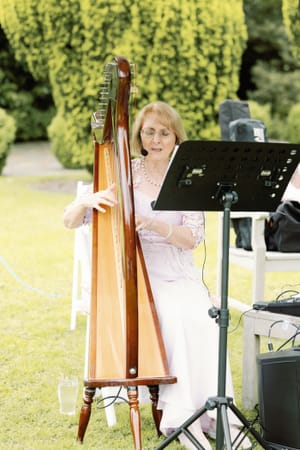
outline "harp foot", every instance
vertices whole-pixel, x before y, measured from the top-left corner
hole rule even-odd
[[[148,387],[152,404],[152,414],[154,421],[158,437],[159,436],[161,436],[160,425],[161,420],[162,416],[162,411],[157,409],[157,407],[159,396],[159,386],[157,385],[150,385]]]
[[[80,414],[78,430],[77,439],[80,443],[83,443],[84,436],[88,425],[91,413],[91,406],[93,402],[93,398],[95,394],[96,388],[91,388],[87,387],[84,391],[83,401],[84,401],[83,405],[82,405]]]
[[[142,450],[141,439],[141,423],[139,407],[138,394],[138,386],[128,386],[127,389],[128,396],[130,409],[130,421],[132,433],[134,441],[134,446],[135,450]]]

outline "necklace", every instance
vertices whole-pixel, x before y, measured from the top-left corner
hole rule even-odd
[[[148,175],[147,170],[146,172],[145,162],[144,158],[142,158],[141,163],[142,170],[146,181],[151,184],[157,187],[161,187],[161,183],[157,183],[152,180]]]

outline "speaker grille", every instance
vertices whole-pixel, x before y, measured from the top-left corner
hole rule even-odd
[[[263,436],[266,441],[273,444],[283,445],[287,448],[296,449],[300,449],[300,349],[295,349],[258,355],[257,359],[258,367],[260,418]]]

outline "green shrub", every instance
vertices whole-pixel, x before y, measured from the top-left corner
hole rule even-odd
[[[213,0],[200,3],[193,0],[179,1],[170,0],[158,1],[138,0],[132,9],[132,25],[125,32],[125,36],[116,46],[118,53],[127,55],[137,66],[137,80],[139,91],[139,107],[150,101],[161,100],[168,102],[178,110],[182,117],[189,139],[214,139],[219,135],[218,118],[219,103],[228,98],[235,98],[239,83],[239,70],[247,36],[242,2],[229,0],[225,1]]]
[[[6,112],[4,109],[0,108],[0,176],[3,169],[12,144],[14,142],[16,130],[15,120],[10,116]]]
[[[287,134],[287,138],[289,142],[298,143],[300,143],[300,125],[299,127],[300,119],[300,103],[297,103],[291,107],[290,111],[287,118],[286,124]]]
[[[0,28],[0,46],[1,50],[0,57],[0,108],[4,109],[15,119],[16,125],[16,141],[43,140],[47,139],[47,127],[55,113],[49,82],[39,82],[35,80],[28,70],[25,63],[16,61],[12,50],[1,27]]]
[[[92,168],[93,156],[92,136],[86,125],[84,120],[80,121],[78,125],[75,127],[72,115],[64,116],[61,114],[57,114],[52,121],[48,128],[48,136],[52,145],[52,151],[65,168],[74,169],[85,167],[89,170]],[[78,136],[83,133],[88,137],[78,140]],[[83,122],[84,126],[80,126]],[[85,122],[89,125],[88,121]]]
[[[16,141],[44,140],[47,139],[47,127],[55,113],[55,107],[51,106],[44,110],[39,108],[34,105],[35,100],[33,92],[21,91],[23,92],[11,92],[9,96],[12,100],[11,104],[10,113],[14,118],[17,126],[16,135]]]
[[[234,98],[238,89],[241,58],[247,39],[242,0],[211,0],[203,5],[193,0],[152,0],[112,0],[108,2],[104,0],[68,0],[41,2],[37,0],[0,0],[0,14],[1,24],[18,60],[25,60],[34,77],[39,80],[49,80],[58,117],[49,128],[49,135],[54,142],[54,152],[65,167],[90,167],[94,161],[91,146],[90,116],[98,107],[98,92],[101,81],[104,65],[117,55],[123,55],[137,66],[138,109],[147,102],[159,99],[171,103],[182,115],[189,138],[203,138],[212,139],[218,135],[218,104],[226,98]]]
[[[282,0],[282,10],[283,20],[285,25],[286,31],[290,41],[291,45],[291,49],[295,57],[299,62],[300,54],[300,9],[298,0]]]

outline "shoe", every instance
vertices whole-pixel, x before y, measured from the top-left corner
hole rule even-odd
[[[193,434],[201,446],[206,450],[212,450],[212,448],[209,442],[202,431],[199,425],[194,423],[193,424],[189,426],[188,430]],[[179,440],[182,445],[185,446],[186,449],[191,450],[195,450],[196,448],[192,442],[185,434],[181,433],[179,436]]]

